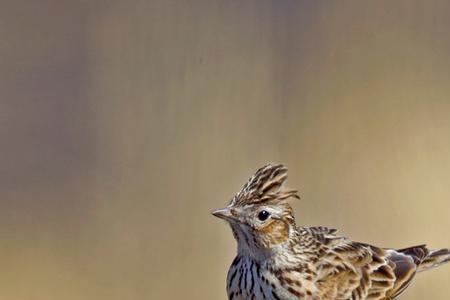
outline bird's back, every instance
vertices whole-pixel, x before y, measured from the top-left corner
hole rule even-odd
[[[410,284],[416,273],[430,269],[450,260],[450,249],[443,249],[435,251],[427,249],[425,245],[416,246],[399,250],[379,248],[368,244],[354,242],[346,238],[337,236],[335,230],[322,227],[313,227],[308,229],[320,243],[324,250],[324,254],[319,257],[316,264],[318,275],[316,283],[319,299],[369,299],[373,300],[394,299],[402,293]]]
[[[299,234],[298,243],[290,245],[290,250],[285,252],[280,257],[258,262],[250,256],[241,254],[236,257],[229,270],[227,281],[227,288],[229,299],[300,299],[323,300],[373,300],[394,299],[408,287],[417,272],[427,270],[450,260],[450,252],[447,248],[431,252],[423,245],[398,250],[381,248],[362,243],[357,243],[336,234],[336,230],[323,227],[310,227],[308,228],[298,228]]]

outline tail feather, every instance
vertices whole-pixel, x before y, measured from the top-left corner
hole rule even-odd
[[[397,250],[397,252],[399,252],[409,256],[413,259],[415,264],[418,265],[428,256],[430,252],[428,248],[423,244],[424,245],[420,245],[406,248]]]
[[[427,256],[422,260],[418,266],[418,272],[420,272],[428,270],[436,267],[440,265],[445,263],[450,262],[450,249],[441,249],[437,250],[429,250],[429,252]]]
[[[450,249],[430,250],[424,245],[420,245],[397,250],[387,249],[389,263],[394,266],[394,272],[396,279],[392,288],[386,295],[387,295],[386,299],[394,299],[404,291],[409,285],[417,272],[425,271],[433,268],[450,261]]]

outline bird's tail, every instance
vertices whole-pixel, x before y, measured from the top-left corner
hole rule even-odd
[[[388,292],[386,299],[394,299],[408,287],[416,272],[420,272],[428,270],[450,261],[450,249],[430,250],[424,244],[412,247],[390,251],[389,260],[395,266],[394,271],[396,278],[394,285],[391,291]]]
[[[429,250],[429,252],[427,256],[422,260],[418,266],[418,272],[420,272],[428,270],[436,267],[448,262],[450,262],[450,249],[440,249],[438,250]]]
[[[411,257],[416,265],[417,269],[416,268],[417,272],[425,271],[436,267],[440,265],[445,263],[450,262],[450,249],[429,250],[425,245],[420,245],[403,249],[397,250],[399,252],[407,255]]]

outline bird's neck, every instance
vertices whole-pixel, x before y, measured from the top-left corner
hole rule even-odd
[[[262,264],[265,262],[282,262],[283,265],[290,264],[294,265],[299,263],[299,259],[303,262],[308,262],[312,259],[306,250],[312,238],[308,232],[299,230],[293,226],[290,230],[289,237],[284,241],[271,247],[261,247],[250,242],[248,238],[246,239],[243,237],[238,239],[238,244],[237,251],[239,256],[247,257],[256,262]],[[289,259],[295,257],[295,260]]]

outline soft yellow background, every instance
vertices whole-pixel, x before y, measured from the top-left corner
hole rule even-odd
[[[384,246],[402,247],[425,242],[434,247],[450,247],[450,3],[446,1],[245,1],[223,0],[183,1],[76,1],[52,0],[34,1],[0,0],[0,300],[60,300],[225,299],[225,276],[236,247],[228,227],[209,213],[211,209],[224,206],[256,168],[269,161],[285,163],[290,169],[289,186],[301,190],[302,200],[294,204],[299,224],[332,226],[354,239]],[[418,277],[403,299],[449,299],[450,265]]]

